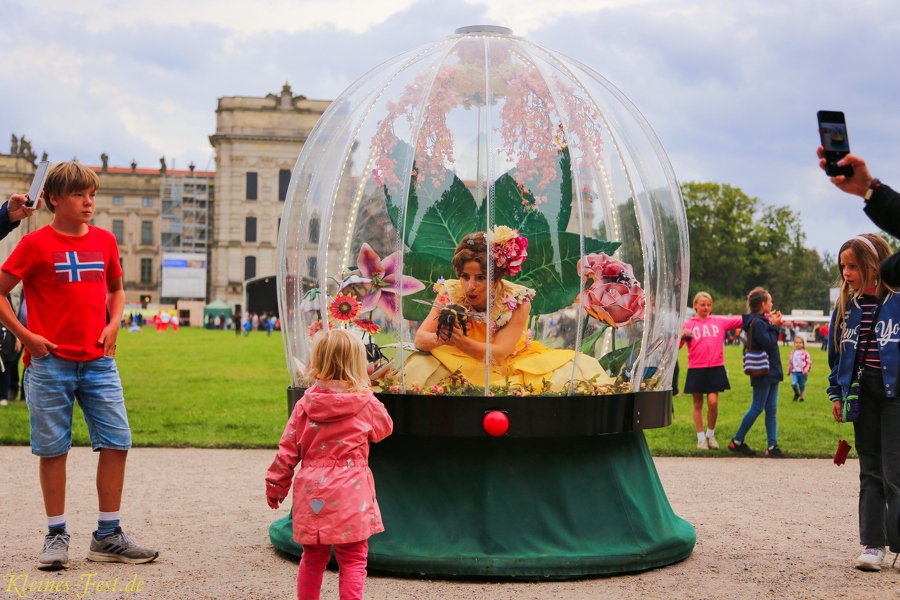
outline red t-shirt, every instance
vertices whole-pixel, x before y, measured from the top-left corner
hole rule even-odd
[[[29,330],[58,345],[52,354],[67,360],[81,362],[102,358],[103,348],[98,342],[103,328],[107,325],[107,282],[122,276],[117,241],[111,232],[91,226],[85,236],[69,236],[58,233],[48,225],[25,236],[2,266],[2,270],[21,279],[28,304],[27,325]],[[30,354],[25,350],[24,365],[29,366]]]

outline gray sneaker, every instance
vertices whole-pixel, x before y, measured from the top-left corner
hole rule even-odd
[[[59,570],[64,568],[68,568],[68,553],[70,538],[69,534],[60,532],[49,534],[45,537],[43,551],[39,558],[40,569],[45,570]]]
[[[96,532],[92,535],[89,552],[86,559],[97,562],[119,562],[133,564],[139,564],[154,561],[158,556],[158,551],[140,546],[137,542],[122,531],[121,527],[117,527],[113,534],[98,540],[96,536]]]

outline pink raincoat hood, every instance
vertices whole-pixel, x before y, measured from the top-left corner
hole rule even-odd
[[[371,391],[367,393],[333,391],[316,386],[307,391],[301,401],[304,410],[312,420],[320,422],[335,422],[356,415],[369,403],[374,396]]]

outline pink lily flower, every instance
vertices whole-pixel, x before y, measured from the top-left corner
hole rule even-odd
[[[367,243],[362,243],[357,263],[358,269],[343,281],[343,286],[360,283],[365,285],[367,292],[360,300],[361,304],[361,312],[368,312],[377,308],[382,310],[392,320],[396,315],[398,307],[398,298],[407,295],[423,290],[425,286],[422,282],[410,276],[404,276],[399,272],[400,264],[400,252],[395,252],[382,259],[377,255]]]

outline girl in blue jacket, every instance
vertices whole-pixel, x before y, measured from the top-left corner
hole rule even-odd
[[[832,412],[836,422],[842,419],[842,398],[846,397],[854,380],[859,383],[860,412],[853,424],[860,469],[859,524],[860,542],[865,548],[855,564],[859,570],[880,571],[887,544],[892,552],[900,552],[900,434],[900,400],[897,396],[898,370],[900,357],[900,297],[879,278],[879,264],[891,254],[891,249],[881,237],[873,234],[863,234],[846,241],[840,249],[839,264],[841,272],[840,293],[831,319],[828,354],[831,370],[827,392],[833,403]]]
[[[764,288],[756,287],[748,295],[749,314],[744,315],[742,328],[747,334],[747,349],[752,350],[762,350],[766,352],[769,364],[769,373],[759,376],[751,376],[752,402],[737,431],[729,444],[729,450],[747,456],[755,456],[756,452],[745,443],[746,436],[760,414],[765,413],[765,423],[768,444],[765,456],[771,458],[786,458],[777,442],[777,408],[779,385],[783,378],[783,372],[778,344],[779,329],[782,324],[782,317],[780,311],[773,311],[773,301],[771,296]]]

